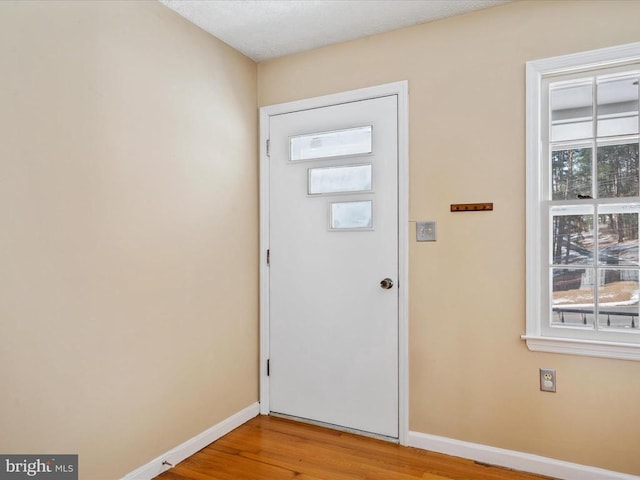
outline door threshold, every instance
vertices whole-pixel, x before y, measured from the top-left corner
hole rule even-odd
[[[392,437],[365,431],[342,426],[305,418],[274,412],[269,412],[269,416],[280,418],[330,429],[375,439],[398,444],[400,439],[396,437]]]

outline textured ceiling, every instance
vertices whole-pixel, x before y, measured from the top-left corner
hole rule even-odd
[[[291,0],[158,0],[162,3],[211,34],[258,62],[285,55],[371,35],[505,3],[509,0]]]

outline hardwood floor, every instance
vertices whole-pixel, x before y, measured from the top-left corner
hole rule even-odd
[[[274,417],[258,416],[156,478],[162,480],[281,480],[294,478],[298,480],[412,480],[539,480],[545,477],[479,464],[472,461],[397,445],[392,443]]]

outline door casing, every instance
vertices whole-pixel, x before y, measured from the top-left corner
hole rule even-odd
[[[269,106],[260,108],[260,414],[270,414],[269,401],[269,378],[267,370],[267,362],[269,358],[269,271],[267,253],[269,246],[269,158],[267,154],[267,142],[269,138],[269,117],[275,115],[392,95],[397,95],[398,99],[398,244],[399,287],[398,318],[399,357],[398,361],[399,443],[407,446],[408,438],[408,285],[409,199],[408,116],[408,81],[401,81],[392,83],[345,92]]]

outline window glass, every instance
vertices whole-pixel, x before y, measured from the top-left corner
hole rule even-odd
[[[583,147],[581,148],[565,148],[553,150],[551,156],[551,187],[553,200],[564,200],[592,197],[592,147]]]
[[[598,210],[598,238],[599,264],[608,266],[617,265],[639,265],[639,257],[638,234],[639,233],[638,216],[640,205],[636,204],[628,205],[601,205]]]
[[[552,234],[551,263],[555,265],[571,265],[578,264],[585,265],[593,263],[594,253],[593,220],[593,206],[587,206],[571,207],[552,207]]]
[[[570,85],[551,86],[550,90],[551,116],[551,141],[556,142],[587,138],[592,137],[593,127],[593,86],[590,82],[586,84],[582,81],[575,85]]]
[[[639,184],[640,170],[639,168],[638,141],[632,143],[598,146],[598,157],[597,161],[598,175],[598,196],[601,198],[639,196]]]
[[[598,292],[598,320],[600,328],[625,329],[633,329],[638,327],[638,320],[639,308],[638,301],[640,294],[638,269],[611,269],[607,268],[600,271],[600,276]]]
[[[580,269],[552,268],[552,311],[551,320],[552,324],[569,325],[588,326],[593,324],[595,303],[594,290],[593,286],[595,275],[594,269]]]
[[[628,77],[619,79],[606,79],[598,82],[597,89],[597,101],[598,119],[597,124],[599,137],[607,136],[637,134],[639,132],[638,115],[639,96],[638,77]]]

